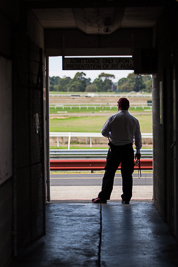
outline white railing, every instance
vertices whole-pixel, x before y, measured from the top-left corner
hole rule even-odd
[[[59,104],[61,105],[57,104],[50,104],[49,108],[62,108],[64,110],[66,108],[70,108],[72,110],[73,108],[77,108],[79,109],[84,108],[89,109],[94,108],[96,111],[96,108],[101,108],[101,107],[113,109],[111,108],[117,108],[117,106],[115,105],[104,105],[94,104],[95,105],[81,104],[83,105],[75,104],[70,105],[64,104],[66,105]],[[149,107],[151,110],[152,106],[151,104],[147,104],[147,105],[144,103],[137,103],[131,106],[135,108],[135,109],[141,107],[142,109],[147,108]]]
[[[57,137],[57,147],[59,147],[59,137],[68,137],[68,149],[70,149],[70,145],[71,137],[86,137],[90,138],[90,147],[92,147],[92,138],[95,137],[102,137],[104,138],[102,134],[100,133],[90,133],[74,132],[50,132],[50,137]],[[142,133],[142,138],[153,138],[153,137],[152,133]]]
[[[105,94],[89,93],[84,93],[68,94],[57,94],[59,93],[53,94],[50,90],[49,96],[52,97],[130,97],[139,98],[137,97],[151,98],[152,96],[152,94],[144,94],[138,93],[134,94],[130,92],[125,94]]]

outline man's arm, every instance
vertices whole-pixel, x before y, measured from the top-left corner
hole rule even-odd
[[[111,132],[110,127],[110,118],[108,118],[103,127],[101,131],[101,134],[105,137],[109,138],[110,136],[110,130]]]
[[[137,124],[135,134],[135,141],[136,153],[135,157],[138,161],[139,160],[141,156],[140,151],[140,150],[142,146],[142,140],[140,128],[139,122],[137,120]]]

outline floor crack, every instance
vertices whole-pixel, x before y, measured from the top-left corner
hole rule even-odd
[[[99,238],[99,242],[98,257],[98,267],[101,267],[101,250],[102,236],[102,204],[100,204],[100,225]]]

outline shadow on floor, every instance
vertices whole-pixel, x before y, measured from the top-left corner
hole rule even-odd
[[[106,204],[80,203],[52,203],[46,205],[47,223],[46,236],[39,240],[20,255],[11,266],[16,267],[39,267],[43,266],[52,267],[58,267],[62,266],[71,267],[87,266],[92,267],[104,266],[113,267],[117,266],[132,267],[145,267],[149,266],[156,267],[161,267],[178,266],[178,247],[175,238],[169,234],[167,225],[163,222],[154,206],[151,202],[134,202],[129,205],[125,205],[115,202],[110,202]]]

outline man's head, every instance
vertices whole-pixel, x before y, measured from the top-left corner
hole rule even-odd
[[[130,106],[129,100],[126,98],[120,98],[117,103],[118,103],[118,108],[121,110],[128,110]]]

